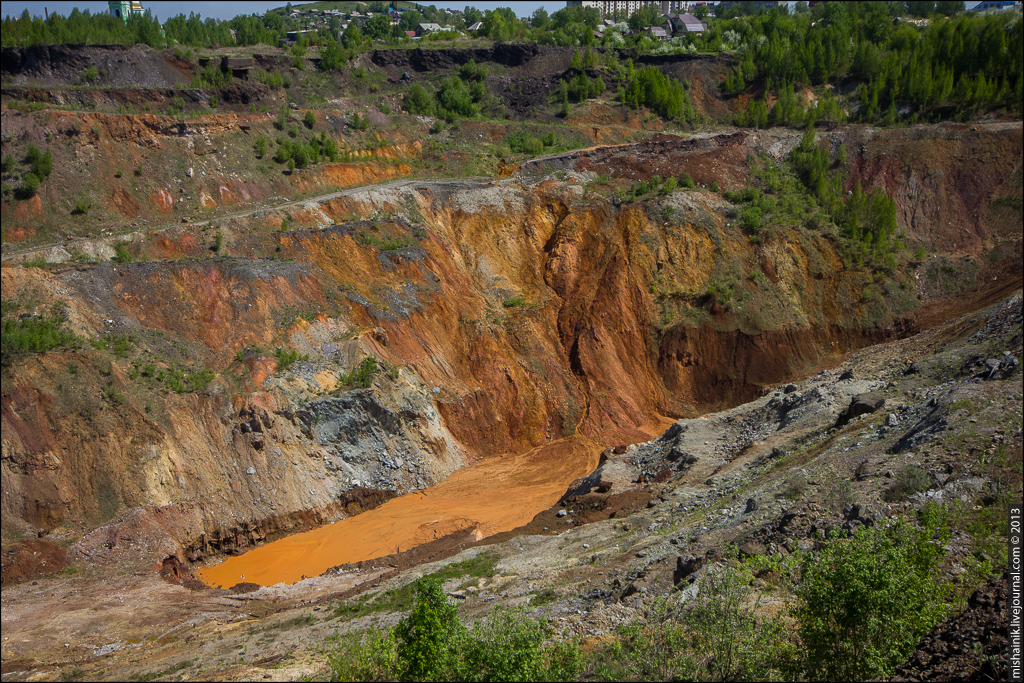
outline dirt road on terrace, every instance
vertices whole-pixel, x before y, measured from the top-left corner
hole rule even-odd
[[[487,185],[495,180],[484,177],[472,177],[463,179],[448,179],[426,180],[402,179],[376,185],[365,185],[313,196],[274,203],[274,198],[257,206],[189,223],[188,226],[199,227],[230,220],[246,218],[255,214],[289,209],[295,207],[311,206],[344,197],[350,197],[370,191],[385,192],[412,186],[450,189],[470,189]],[[53,249],[62,249],[68,252],[68,257],[72,251],[84,251],[81,247],[88,243],[137,241],[182,225],[180,222],[170,222],[130,233],[99,237],[70,240],[59,245],[53,244],[22,249],[8,249],[9,244],[4,244],[5,252],[0,260],[4,262],[22,262],[40,255],[44,256]]]

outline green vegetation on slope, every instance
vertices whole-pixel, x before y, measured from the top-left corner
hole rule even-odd
[[[734,213],[753,242],[764,240],[780,227],[801,225],[819,231],[833,223],[845,238],[846,251],[851,262],[893,272],[897,264],[897,253],[904,247],[897,237],[896,204],[879,186],[866,195],[857,181],[849,192],[844,192],[845,174],[842,167],[846,157],[845,148],[840,147],[834,163],[829,152],[819,146],[813,126],[806,129],[800,145],[792,151],[784,165],[778,165],[763,155],[751,160],[751,184],[739,191],[726,193],[726,198],[738,205]]]
[[[11,365],[21,358],[33,353],[42,353],[56,348],[80,346],[82,340],[78,336],[66,329],[66,314],[63,306],[56,305],[42,313],[25,313],[19,316],[15,315],[20,306],[5,300],[2,304],[2,335],[0,335],[0,364],[6,367]]]
[[[410,613],[394,627],[383,631],[332,637],[331,667],[334,680],[763,680],[837,679],[858,680],[888,675],[912,652],[920,637],[949,611],[945,599],[950,593],[939,572],[943,546],[951,532],[940,514],[928,513],[920,526],[897,521],[886,526],[861,528],[850,538],[834,535],[818,554],[798,553],[784,560],[759,556],[740,563],[735,559],[704,573],[697,596],[683,603],[669,596],[641,623],[620,625],[612,641],[586,653],[577,640],[560,637],[546,620],[532,618],[523,610],[496,609],[470,627],[462,623],[456,607],[448,603],[438,574],[411,583],[416,598]],[[753,590],[754,574],[777,577],[782,589],[792,596],[789,620],[778,614],[771,616]]]

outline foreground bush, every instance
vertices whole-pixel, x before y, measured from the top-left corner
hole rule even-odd
[[[456,607],[448,603],[438,579],[426,577],[414,583],[418,600],[411,613],[391,629],[376,633],[356,634],[341,637],[329,657],[333,680],[373,680],[497,681],[506,680],[534,681],[571,679],[579,673],[581,659],[578,648],[573,644],[544,642],[549,635],[545,623],[526,617],[521,610],[495,609],[484,622],[478,621],[469,629],[459,620]]]
[[[945,587],[936,584],[937,567],[948,532],[927,526],[921,532],[901,524],[885,529],[862,527],[851,539],[836,539],[804,563],[801,580],[796,589],[798,604],[795,613],[799,623],[799,635],[805,649],[806,669],[810,678],[821,680],[861,680],[889,675],[912,653],[922,635],[943,618],[946,608],[944,601]]]
[[[707,567],[699,581],[699,592],[685,601],[674,591],[648,607],[645,619],[619,626],[611,643],[584,656],[575,641],[559,641],[545,622],[528,618],[523,611],[498,608],[469,628],[460,621],[455,607],[447,602],[438,577],[426,577],[413,584],[418,598],[411,612],[393,628],[379,633],[357,633],[339,638],[329,658],[335,680],[676,680],[864,680],[888,676],[912,653],[921,636],[945,615],[947,586],[939,582],[939,566],[950,532],[935,509],[925,510],[920,528],[901,523],[876,528],[862,527],[852,538],[835,537],[817,553],[752,558],[743,564]],[[785,601],[793,607],[773,610],[754,589],[754,572],[793,592]]]
[[[707,572],[701,580],[698,596],[680,607],[673,598],[653,625],[630,624],[619,628],[617,642],[595,656],[590,665],[593,675],[602,680],[784,680],[793,678],[799,658],[782,619],[764,615],[761,602],[752,596],[750,572],[729,567],[720,567]]]

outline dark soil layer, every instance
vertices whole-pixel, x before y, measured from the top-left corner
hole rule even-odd
[[[490,48],[415,49],[409,50],[376,50],[371,57],[372,64],[383,67],[410,68],[418,72],[434,71],[463,65],[471,60],[478,62],[492,62],[508,66],[521,66],[538,54],[541,48],[534,44],[497,44]]]
[[[175,97],[180,97],[187,106],[210,106],[211,95],[217,95],[221,114],[230,111],[248,111],[249,105],[256,102],[275,101],[275,94],[266,86],[255,80],[234,79],[229,86],[215,90],[186,88],[121,88],[99,89],[51,89],[31,87],[9,87],[2,90],[3,101],[13,105],[23,102],[39,102],[54,106],[64,106],[102,109],[124,107],[129,110],[133,108],[141,112],[148,106],[154,110],[162,109],[172,102]]]
[[[23,48],[7,47],[0,52],[0,71],[5,79],[12,78],[17,85],[30,82],[49,85],[72,85],[81,82],[83,70],[93,65],[102,75],[95,85],[122,87],[130,86],[157,87],[172,87],[189,81],[189,75],[172,63],[175,59],[170,51],[157,51],[142,47],[50,45]]]
[[[943,621],[922,639],[915,653],[899,668],[890,681],[992,681],[1007,680],[1007,614],[1008,574],[991,580],[971,595],[966,610]]]
[[[23,539],[6,548],[0,558],[0,582],[4,585],[29,580],[59,572],[67,566],[67,555],[64,547],[45,539]]]

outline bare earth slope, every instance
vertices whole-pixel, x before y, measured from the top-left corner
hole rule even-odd
[[[1018,121],[821,130],[816,138],[849,189],[883,187],[896,203],[902,248],[893,268],[858,263],[840,231],[813,221],[781,224],[752,237],[723,191],[745,188],[756,164],[781,164],[803,135],[790,129],[665,131],[662,121],[600,97],[558,117],[547,92],[567,70],[573,51],[502,45],[463,51],[383,51],[358,57],[362,76],[295,69],[282,55],[253,55],[258,65],[294,79],[276,90],[250,77],[216,91],[183,87],[199,68],[166,51],[55,48],[5,52],[1,133],[20,174],[30,144],[51,150],[55,169],[33,197],[5,191],[2,283],[5,320],[59,319],[78,338],[42,353],[20,353],[2,368],[3,680],[80,675],[112,678],[177,673],[218,678],[293,677],[325,673],[317,644],[333,630],[367,627],[361,606],[441,564],[495,550],[501,557],[493,578],[446,585],[467,615],[540,596],[532,613],[556,618],[563,634],[605,637],[616,624],[647,619],[658,595],[685,587],[730,544],[772,557],[815,548],[826,531],[913,512],[939,495],[987,510],[1020,456],[1022,124]],[[471,58],[491,64],[487,87],[510,115],[448,124],[398,111],[406,84],[450,73]],[[729,118],[717,87],[725,63],[704,58],[650,59],[665,71],[691,79],[697,107],[714,121]],[[339,159],[289,171],[273,158],[275,140],[314,138],[336,144]],[[975,583],[976,540],[962,535],[951,546],[948,571]],[[911,464],[929,472],[929,485],[911,497],[886,493]],[[556,141],[537,157],[512,152],[509,135],[551,133]],[[689,174],[696,186],[634,198],[638,182]],[[93,89],[75,85],[85,65],[103,65],[106,80]],[[145,89],[129,79],[132,59],[140,60]],[[875,409],[841,419],[854,403]],[[164,112],[181,98],[190,114]],[[386,624],[398,619],[398,609],[380,609]],[[367,117],[369,127],[353,126],[353,110]]]

